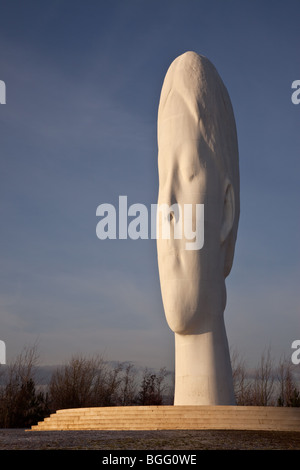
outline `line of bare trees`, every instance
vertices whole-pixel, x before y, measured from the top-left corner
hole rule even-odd
[[[172,404],[174,375],[168,373],[164,367],[158,373],[147,369],[139,371],[130,363],[121,363],[113,364],[104,360],[102,356],[94,356],[90,357],[78,356],[73,357],[65,365],[55,368],[51,373],[49,380],[43,384],[37,376],[38,366],[38,355],[36,346],[24,349],[14,362],[6,366],[0,365],[0,428],[19,427],[26,428],[36,423],[58,409],[99,406],[159,405]],[[274,364],[270,350],[262,354],[260,362],[253,371],[249,371],[244,362],[236,351],[232,355],[233,376],[236,399],[238,405],[274,406],[300,406],[299,375],[297,380],[298,369],[292,364],[290,358],[281,360],[278,365]]]
[[[38,366],[38,359],[37,348],[34,346],[23,351],[12,364],[5,366],[0,366],[0,428],[21,427],[29,427],[58,409],[100,406],[158,405],[164,405],[168,399],[168,385],[167,380],[168,373],[164,367],[156,373],[146,368],[142,371],[137,371],[131,363],[121,363],[113,364],[104,360],[102,356],[85,357],[81,356],[74,356],[65,365],[58,367],[53,371],[47,384],[41,385],[37,376]]]
[[[269,349],[261,355],[260,362],[254,370],[249,370],[237,352],[233,352],[231,356],[233,375],[234,388],[237,405],[252,406],[275,406],[300,407],[300,392],[299,383],[300,375],[297,376],[298,369],[292,362],[290,357],[280,359],[279,364],[275,364]]]
[[[79,356],[71,358],[69,363],[57,369],[52,376],[49,385],[49,400],[53,409],[71,408],[97,406],[118,406],[141,405],[162,405],[164,401],[164,395],[167,389],[166,381],[167,371],[163,367],[157,374],[145,368],[138,382],[137,372],[131,363],[119,364],[113,365],[107,362],[100,356],[96,356],[89,358]]]

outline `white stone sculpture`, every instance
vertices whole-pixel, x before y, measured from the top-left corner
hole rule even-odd
[[[160,281],[163,302],[167,323],[175,335],[175,388],[174,405],[235,405],[230,357],[224,319],[224,311],[226,303],[226,292],[225,279],[231,271],[239,218],[239,174],[238,151],[235,120],[229,95],[216,69],[208,59],[193,52],[187,52],[175,59],[168,69],[162,88],[158,113],[158,159],[159,185],[158,204],[180,204],[204,204],[204,243],[202,248],[197,250],[187,250],[185,237],[164,239],[158,235],[163,222],[158,220],[157,250]],[[173,213],[168,222],[173,229],[177,221]]]

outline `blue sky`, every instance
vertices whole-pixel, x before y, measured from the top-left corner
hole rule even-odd
[[[209,58],[215,65],[229,91],[236,118],[240,152],[241,214],[234,265],[226,284],[228,297],[225,318],[230,346],[238,351],[248,363],[256,363],[265,349],[270,346],[275,359],[284,354],[291,355],[291,342],[300,337],[299,304],[299,193],[300,106],[291,103],[291,82],[300,79],[299,44],[299,23],[300,5],[298,1],[179,1],[175,0],[69,1],[0,1],[0,79],[6,82],[6,105],[0,105],[1,166],[0,179],[0,339],[6,342],[8,360],[20,352],[24,346],[38,341],[41,363],[58,364],[74,354],[104,354],[109,360],[132,361],[144,366],[173,368],[174,356],[173,334],[166,324],[160,293],[155,240],[99,240],[96,236],[96,207],[102,203],[117,204],[119,195],[127,195],[129,204],[137,202],[147,205],[158,202],[156,123],[160,90],[168,66],[181,53],[192,50]]]

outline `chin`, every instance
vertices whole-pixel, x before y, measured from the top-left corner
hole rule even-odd
[[[161,287],[163,304],[166,318],[168,325],[173,332],[180,334],[186,334],[194,330],[195,325],[199,319],[199,305],[204,304],[200,301],[201,295],[198,282],[192,282],[186,279],[173,279],[171,280],[161,280]]]
[[[179,309],[175,307],[172,309],[169,305],[165,310],[166,319],[169,327],[174,333],[179,334],[191,334],[195,329],[197,321],[197,316],[198,316],[196,311],[190,311]]]

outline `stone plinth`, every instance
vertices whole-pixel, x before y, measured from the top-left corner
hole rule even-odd
[[[266,407],[244,406],[129,406],[127,407],[102,407],[69,409],[59,410],[43,421],[32,427],[30,431],[73,430],[173,430],[199,430],[203,429],[254,430],[295,431],[300,431],[300,408]]]

